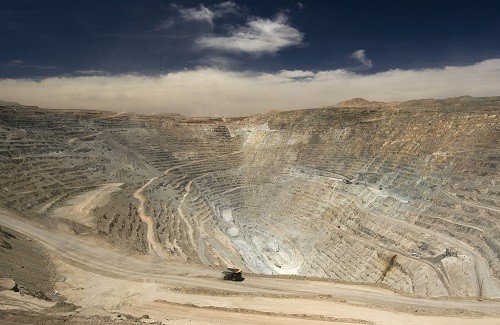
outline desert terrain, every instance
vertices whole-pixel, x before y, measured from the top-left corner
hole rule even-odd
[[[102,324],[115,323],[200,324],[400,324],[498,324],[500,313],[500,97],[475,98],[466,96],[439,100],[431,99],[385,103],[354,99],[330,107],[273,113],[239,118],[189,117],[162,114],[148,115],[101,111],[52,110],[0,102],[0,288],[0,324]],[[221,271],[228,267],[243,268],[244,282],[222,281]]]

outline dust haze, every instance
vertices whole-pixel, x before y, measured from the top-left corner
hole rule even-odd
[[[275,110],[287,110],[328,106],[350,98],[363,96],[368,99],[378,101],[403,101],[418,98],[444,98],[463,95],[480,96],[497,96],[500,79],[500,59],[491,59],[467,66],[452,66],[434,69],[408,70],[397,69],[373,74],[361,74],[344,70],[319,71],[285,70],[274,73],[239,72],[203,67],[193,70],[185,70],[153,76],[134,75],[58,77],[38,80],[20,79],[0,79],[0,96],[2,100],[19,102],[28,105],[62,109],[99,109],[149,114],[154,113],[178,113],[188,116],[243,116]]]

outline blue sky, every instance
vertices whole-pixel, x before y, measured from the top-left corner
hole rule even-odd
[[[353,97],[363,97],[373,100],[398,100],[465,95],[482,96],[499,95],[500,65],[500,3],[493,1],[476,1],[472,3],[449,1],[210,1],[109,0],[105,1],[2,0],[0,6],[0,98],[35,105],[59,108],[96,108],[145,112],[178,112],[188,115],[239,115],[275,109],[289,109],[324,106]]]

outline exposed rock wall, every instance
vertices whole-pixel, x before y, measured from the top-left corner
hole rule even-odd
[[[462,97],[438,101],[428,100],[400,103],[372,103],[366,107],[334,107],[278,113],[238,119],[190,119],[177,116],[142,116],[94,111],[62,111],[14,106],[0,106],[0,167],[2,172],[0,205],[45,223],[68,227],[77,233],[103,237],[120,246],[169,258],[223,266],[243,266],[254,272],[313,276],[358,282],[381,283],[402,291],[423,295],[500,296],[500,172],[498,166],[500,151],[500,103],[497,98],[478,98]],[[76,207],[86,207],[94,200],[97,205],[83,216]],[[61,211],[77,214],[69,218],[61,215]]]

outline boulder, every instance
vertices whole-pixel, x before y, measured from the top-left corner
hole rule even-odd
[[[11,290],[17,292],[19,292],[19,288],[18,288],[17,284],[13,278],[0,278],[0,291],[7,290]]]

